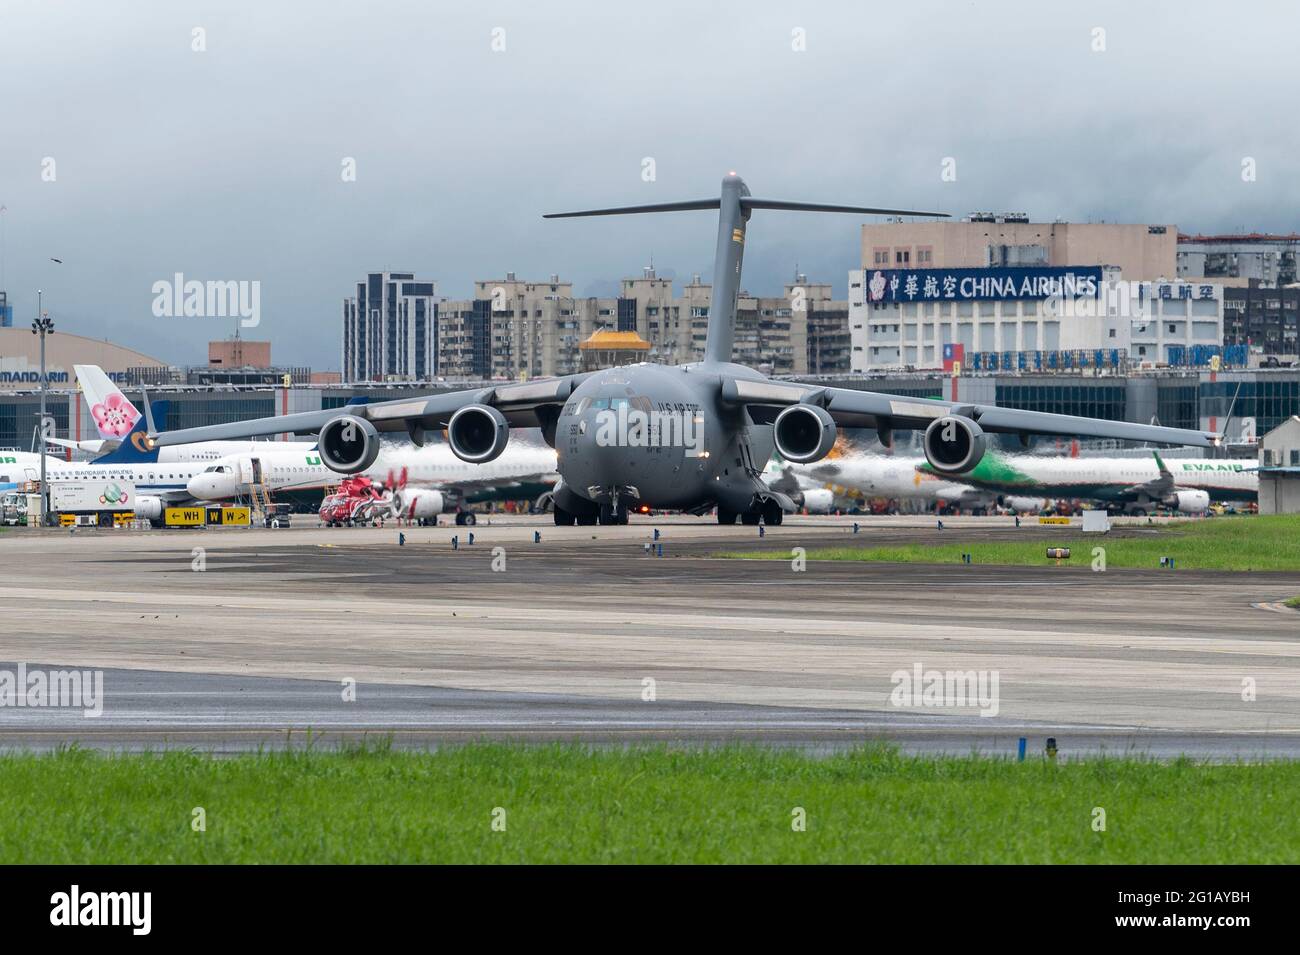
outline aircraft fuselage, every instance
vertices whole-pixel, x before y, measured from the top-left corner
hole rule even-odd
[[[602,371],[582,382],[568,399],[558,419],[555,442],[563,485],[589,504],[614,503],[686,510],[720,504],[742,511],[750,507],[756,492],[763,490],[760,475],[773,451],[772,426],[754,424],[744,409],[721,402],[721,374],[762,380],[761,374],[734,364],[703,363],[679,366],[641,364]]]

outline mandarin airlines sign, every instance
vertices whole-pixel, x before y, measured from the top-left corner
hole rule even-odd
[[[1036,300],[1052,298],[1097,298],[1102,285],[1102,269],[1098,267],[1021,267],[984,269],[926,269],[866,270],[865,275],[867,301],[874,303],[894,303],[920,301]]]
[[[41,375],[38,368],[23,367],[16,370],[8,369],[0,369],[0,385],[18,386],[29,385],[34,389],[39,388]],[[61,368],[47,368],[49,386],[68,385],[74,381],[72,374]],[[121,385],[130,381],[130,375],[124,371],[107,371],[107,376],[115,383]]]

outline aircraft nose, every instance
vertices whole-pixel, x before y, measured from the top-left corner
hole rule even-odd
[[[187,492],[193,497],[200,500],[215,500],[221,498],[219,482],[213,475],[196,475],[187,482]]]

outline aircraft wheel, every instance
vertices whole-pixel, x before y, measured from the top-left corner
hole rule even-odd
[[[463,524],[467,526],[476,526],[476,515],[472,512],[463,512]]]
[[[720,506],[717,509],[717,521],[719,525],[735,525],[738,516],[736,511]]]
[[[554,524],[557,526],[573,526],[575,523],[575,515],[567,511],[560,507],[555,506],[553,512]]]
[[[773,502],[763,508],[762,519],[763,523],[769,526],[778,526],[782,524],[784,513],[779,504]]]
[[[613,506],[606,504],[601,504],[599,508],[598,519],[600,524],[609,526],[626,525],[628,522],[628,512],[627,508],[619,506]]]
[[[598,522],[598,516],[595,512],[590,514],[580,514],[576,516],[576,522],[578,526],[595,526]]]
[[[754,526],[759,524],[762,516],[756,512],[747,512],[740,515],[741,523],[748,526]]]

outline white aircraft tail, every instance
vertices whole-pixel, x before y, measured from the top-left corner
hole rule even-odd
[[[141,417],[140,413],[109,378],[98,365],[74,365],[74,371],[101,438],[119,443],[132,430]]]

